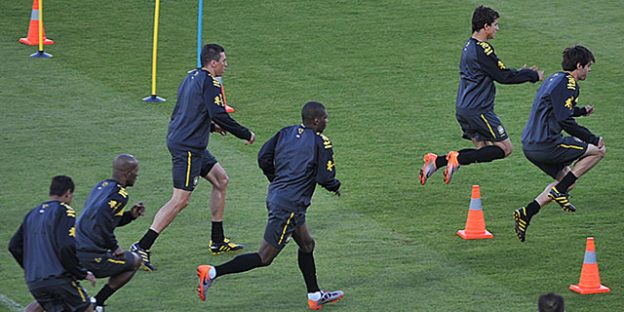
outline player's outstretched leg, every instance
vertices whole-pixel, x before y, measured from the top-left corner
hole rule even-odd
[[[570,203],[569,199],[569,195],[567,193],[559,192],[555,186],[553,186],[550,191],[548,195],[549,198],[557,203],[564,211],[571,212],[576,212],[576,207]]]
[[[458,159],[459,152],[455,151],[450,151],[446,156],[448,163],[444,171],[444,182],[448,185],[451,181],[453,174],[459,169],[460,165]]]
[[[324,291],[322,290],[313,294],[309,294],[308,299],[308,305],[311,310],[320,310],[324,304],[336,302],[344,297],[344,292],[339,290],[335,291]],[[318,299],[310,299],[311,295],[318,297]]]
[[[420,171],[419,176],[420,183],[424,186],[428,178],[437,170],[436,163],[437,155],[433,153],[428,153],[424,155],[423,159],[424,163]]]

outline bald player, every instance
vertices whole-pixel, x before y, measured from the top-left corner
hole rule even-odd
[[[126,188],[134,185],[138,176],[139,168],[139,162],[134,156],[127,154],[120,154],[113,159],[112,177],[97,183],[88,196],[83,209],[77,221],[76,230],[76,244],[77,254],[80,262],[98,278],[111,277],[95,297],[96,301],[96,311],[104,311],[104,301],[122,287],[130,280],[141,265],[141,256],[136,253],[122,249],[119,245],[114,233],[114,229],[119,226],[123,226],[144,215],[145,208],[142,202],[133,205],[129,211],[125,209],[128,202],[128,192]]]

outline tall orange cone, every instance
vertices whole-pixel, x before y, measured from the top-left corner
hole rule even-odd
[[[479,185],[472,185],[472,192],[470,206],[464,231],[460,229],[457,233],[460,237],[467,240],[482,239],[489,239],[494,237],[490,232],[486,230],[480,195],[480,190]]]
[[[224,88],[222,81],[222,77],[220,76],[216,78],[219,82],[221,86],[221,94],[223,99],[224,105],[225,108],[227,113],[231,113],[235,112],[235,109],[227,104]]]
[[[583,264],[581,272],[579,284],[569,286],[570,290],[583,294],[589,294],[604,293],[611,292],[609,288],[601,284],[595,250],[594,237],[588,237],[587,240]]]
[[[34,0],[32,10],[28,33],[27,38],[20,38],[19,41],[24,44],[32,46],[39,44],[39,9],[40,9],[38,0]],[[49,45],[55,43],[54,41],[46,38],[45,31],[43,27],[43,21],[42,23],[42,32],[43,44]]]

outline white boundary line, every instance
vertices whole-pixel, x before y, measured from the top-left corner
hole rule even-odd
[[[19,312],[24,310],[24,307],[23,307],[19,304],[6,296],[2,294],[0,294],[0,303],[5,306],[11,311]]]

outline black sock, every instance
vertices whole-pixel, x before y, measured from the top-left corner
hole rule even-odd
[[[96,306],[103,306],[105,301],[117,290],[111,288],[107,283],[106,285],[102,287],[102,288],[95,297],[96,301]]]
[[[501,159],[505,157],[503,149],[495,145],[491,145],[478,149],[469,149],[459,150],[458,161],[461,165],[465,165],[473,163],[477,163],[490,162],[497,159]]]
[[[298,261],[299,267],[303,275],[304,279],[307,289],[308,293],[318,292],[320,289],[317,283],[316,270],[314,258],[312,252],[308,253],[304,252],[300,250],[298,252]]]
[[[526,206],[526,210],[527,216],[529,219],[529,220],[540,211],[541,208],[537,201],[534,200]]]
[[[222,243],[224,240],[223,222],[218,222],[212,221],[211,235],[211,239],[213,243]]]
[[[569,171],[564,177],[555,187],[560,193],[567,193],[569,187],[573,184],[574,184],[577,179],[577,178],[572,171]]]
[[[228,274],[235,273],[243,272],[259,267],[264,266],[260,257],[259,253],[250,253],[237,256],[233,259],[221,265],[215,267],[216,272],[217,276],[220,276]]]
[[[446,158],[446,155],[440,155],[436,158],[435,165],[436,165],[436,169],[439,168],[441,168],[447,165],[448,162]]]
[[[145,234],[142,239],[138,243],[140,247],[146,250],[149,250],[152,246],[159,235],[160,234],[156,232],[150,228]]]

